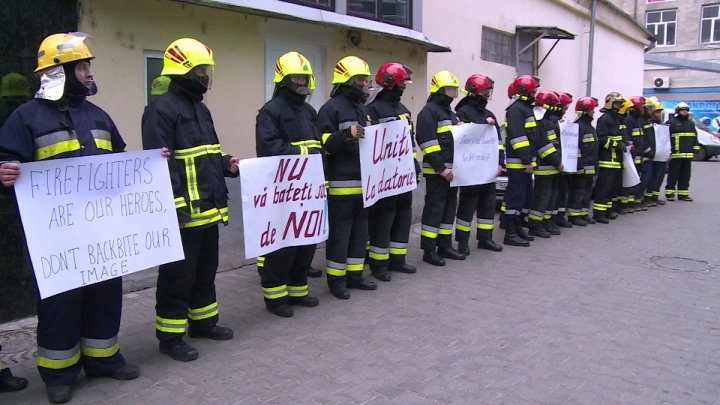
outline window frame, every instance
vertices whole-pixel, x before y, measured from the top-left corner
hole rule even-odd
[[[149,103],[149,96],[151,89],[148,85],[148,59],[159,59],[162,61],[164,57],[164,51],[145,50],[143,53],[143,85],[144,93],[143,91],[144,104],[146,107]]]
[[[720,3],[716,3],[714,4],[705,4],[701,6],[701,12],[700,17],[701,17],[699,33],[699,44],[711,44],[720,43],[720,40],[716,41],[712,40],[715,24],[720,24]],[[703,17],[705,7],[718,7],[718,17],[708,18],[712,23],[710,35],[710,42],[703,42],[702,34],[703,36],[702,30],[703,22],[707,19]]]
[[[336,11],[336,0],[329,0],[330,6],[325,6],[318,4],[314,4],[310,2],[312,0],[281,0],[286,2],[304,6],[325,10],[332,11]]]
[[[656,42],[656,47],[663,47],[676,46],[677,42],[679,11],[676,7],[673,9],[666,9],[652,10],[646,11],[645,27],[648,31],[656,33],[653,35],[657,36],[657,31],[657,26],[662,25],[664,26],[664,43],[660,44]],[[675,24],[674,36],[673,40],[673,44],[668,44],[667,41],[668,37],[667,32],[668,32],[667,28],[668,24]],[[666,22],[662,21],[663,15],[666,12],[670,12],[675,11],[675,20]],[[660,21],[655,23],[649,23],[648,20],[649,14],[660,13]],[[656,26],[655,30],[651,30],[647,27],[652,24],[652,25]]]
[[[375,4],[375,13],[376,17],[373,18],[350,11],[349,4],[350,0],[346,0],[346,12],[348,16],[356,17],[388,24],[405,28],[413,29],[413,20],[414,0],[407,0],[408,4],[408,20],[407,25],[394,22],[387,20],[382,19],[382,7],[379,6],[383,0],[372,0]]]

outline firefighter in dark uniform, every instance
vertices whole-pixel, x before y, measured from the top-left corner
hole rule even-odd
[[[457,187],[449,186],[453,178],[452,168],[454,148],[454,141],[450,126],[458,124],[458,120],[450,105],[458,95],[459,81],[450,71],[444,70],[435,74],[431,80],[430,95],[426,104],[417,116],[417,141],[423,154],[423,171],[426,181],[426,193],[421,226],[421,247],[424,251],[423,261],[435,266],[445,266],[445,258],[456,260],[464,260],[466,256],[452,247],[452,229],[457,206]]]
[[[560,102],[559,98],[555,92],[545,90],[538,93],[535,99],[534,113],[536,119],[541,116],[543,117],[537,121],[537,166],[534,172],[534,180],[532,204],[528,216],[528,225],[531,235],[549,239],[553,235],[560,235],[560,229],[552,226],[552,213],[558,190],[558,177],[563,168],[561,155],[556,147],[556,141],[558,137],[556,130],[557,126],[551,118],[555,114],[555,110]]]
[[[321,154],[322,148],[316,110],[305,101],[309,93],[312,70],[310,63],[304,56],[296,52],[288,52],[280,57],[275,64],[275,88],[272,99],[263,106],[256,119],[256,152],[258,157],[289,155]],[[261,274],[261,284],[267,309],[277,315],[283,317],[290,317],[295,313],[290,306],[297,305],[311,307],[316,307],[320,303],[317,298],[309,296],[306,270],[311,264],[316,246],[312,245],[286,247],[257,258],[258,268]]]
[[[642,117],[645,99],[639,96],[629,97],[631,105],[623,122],[625,126],[625,137],[633,158],[634,163],[639,175],[641,172],[642,157],[644,150],[644,134],[643,129],[644,121]],[[634,213],[637,207],[636,205],[635,196],[638,186],[634,186],[628,188],[624,187],[621,196],[621,214]]]
[[[12,186],[20,174],[19,162],[26,162],[122,152],[126,147],[112,119],[103,110],[86,100],[86,96],[95,94],[97,90],[89,63],[93,57],[84,41],[88,37],[83,33],[52,34],[42,42],[38,54],[37,71],[43,84],[34,99],[24,104],[14,111],[0,130],[0,179],[5,187]],[[67,403],[72,397],[72,385],[82,368],[91,377],[108,377],[120,380],[130,380],[139,377],[139,367],[127,363],[119,351],[118,339],[122,302],[122,278],[115,278],[48,297],[39,301],[37,309],[38,315],[37,337],[39,374],[47,386],[48,400],[52,403]]]
[[[651,206],[665,205],[666,201],[660,199],[660,190],[667,171],[668,161],[658,161],[652,160],[652,176],[650,182],[648,194],[651,194]],[[655,108],[652,114],[651,124],[664,125],[662,120],[663,116],[664,108],[661,102],[655,98],[653,101],[654,102]],[[670,143],[669,138],[667,143]]]
[[[622,179],[622,155],[626,150],[626,146],[623,141],[621,118],[619,111],[623,106],[625,100],[623,96],[616,92],[606,95],[605,104],[601,111],[603,115],[598,119],[596,132],[598,140],[598,176],[594,191],[593,216],[596,221],[605,224],[609,223],[608,219],[613,219],[618,216],[614,213],[608,213],[612,208],[613,195],[617,188],[617,178]]]
[[[671,159],[669,163],[667,181],[665,189],[665,193],[667,201],[674,201],[677,187],[677,200],[691,202],[693,201],[689,194],[692,160],[696,151],[700,148],[698,140],[697,130],[694,123],[689,117],[690,108],[687,103],[681,102],[675,106],[675,114],[666,122],[670,127],[671,149]]]
[[[569,189],[569,174],[561,171],[558,175],[557,186],[557,197],[554,202],[553,206],[552,221],[553,228],[558,229],[556,227],[571,228],[572,224],[566,219],[566,210],[568,205]],[[561,133],[559,124],[564,121],[563,117],[572,103],[573,99],[571,94],[562,92],[557,93],[560,101],[559,105],[554,108],[554,114],[550,116],[550,120],[555,124],[557,138],[552,141],[561,155],[561,148],[560,135]]]
[[[506,108],[506,138],[505,142],[506,164],[508,176],[508,184],[504,198],[505,212],[505,227],[506,231],[503,243],[507,245],[527,247],[534,238],[524,231],[521,221],[521,214],[524,209],[529,210],[532,201],[533,187],[532,173],[537,165],[538,135],[538,130],[532,106],[540,83],[538,78],[527,75],[516,77],[509,89],[509,94],[513,95],[510,105]]]
[[[648,100],[643,97],[637,96],[629,98],[633,104],[630,113],[636,120],[637,129],[639,129],[639,133],[634,130],[631,132],[633,157],[637,172],[640,178],[640,183],[632,189],[631,201],[628,208],[632,211],[647,211],[648,207],[643,204],[643,194],[650,176],[651,166],[644,164],[651,160],[650,154],[654,149],[650,147],[648,130],[651,130],[649,122],[650,114],[648,110]],[[654,138],[654,130],[652,135]]]
[[[459,242],[458,251],[466,255],[471,253],[468,245],[473,217],[477,211],[477,231],[478,248],[494,251],[502,251],[502,246],[494,242],[492,238],[494,223],[496,200],[495,182],[485,184],[460,187],[460,193],[455,226],[455,239]],[[491,100],[494,88],[494,82],[491,78],[478,74],[469,77],[462,92],[467,95],[457,104],[455,111],[459,120],[463,122],[494,125],[498,134],[499,149],[498,168],[497,177],[501,174],[505,158],[504,149],[497,120],[493,112],[487,109],[487,102]]]
[[[364,127],[369,124],[369,117],[364,102],[369,89],[371,75],[367,62],[355,56],[347,56],[336,63],[332,82],[334,86],[330,99],[319,109],[319,123],[326,160],[326,177],[328,181],[328,216],[329,236],[326,243],[327,275],[328,285],[333,295],[340,299],[350,299],[348,288],[367,290],[375,290],[377,285],[363,277],[363,271],[368,234],[368,210],[363,205],[358,139],[364,136]]]
[[[170,77],[171,81],[168,91],[150,105],[142,118],[142,136],[144,149],[167,147],[173,155],[169,162],[169,168],[185,259],[160,266],[156,294],[156,331],[160,352],[180,361],[192,361],[198,357],[198,351],[183,341],[186,329],[190,337],[217,340],[230,340],[233,336],[233,330],[217,325],[219,314],[215,288],[215,279],[219,257],[219,223],[228,223],[227,190],[224,177],[238,177],[238,159],[222,152],[209,109],[202,102],[203,96],[211,86],[214,64],[212,51],[204,44],[192,38],[182,38],[171,43],[165,51],[162,75]]]
[[[578,157],[578,171],[569,175],[569,202],[568,213],[571,224],[579,226],[586,226],[597,222],[588,215],[592,195],[593,183],[597,168],[598,141],[595,128],[592,126],[595,109],[598,105],[598,100],[592,97],[583,97],[577,101],[575,109],[578,116],[575,121],[578,125],[579,132],[578,146],[579,150]]]
[[[406,259],[412,216],[412,192],[407,192],[399,195],[383,198],[370,207],[369,218],[370,239],[369,260],[370,268],[374,277],[382,281],[391,281],[391,276],[387,271],[394,271],[411,274],[416,272],[416,267],[406,263]],[[411,82],[412,71],[406,66],[393,62],[389,62],[382,65],[377,72],[375,80],[381,86],[381,90],[368,105],[367,109],[373,125],[398,120],[408,120],[413,147],[415,144],[410,111],[400,101],[407,84]],[[421,176],[419,165],[415,159],[416,171],[416,176]],[[416,151],[412,155],[417,158]]]
[[[652,206],[652,195],[650,189],[650,185],[653,173],[653,160],[655,156],[656,147],[655,132],[652,119],[655,108],[655,101],[651,98],[646,98],[646,102],[643,108],[643,129],[644,149],[642,158],[641,175],[641,183],[636,194],[636,201],[640,201],[640,209],[646,210]]]
[[[615,184],[613,188],[613,195],[611,207],[608,211],[607,217],[612,220],[617,218],[619,214],[626,214],[630,212],[627,208],[631,192],[630,188],[623,187],[623,176],[621,170],[621,174],[615,177]],[[618,111],[619,124],[622,141],[625,146],[626,150],[632,152],[632,145],[630,145],[632,138],[631,132],[625,124],[625,120],[628,116],[632,103],[629,98],[623,96],[623,105]],[[625,164],[623,156],[624,152],[619,154],[620,166],[623,171]]]

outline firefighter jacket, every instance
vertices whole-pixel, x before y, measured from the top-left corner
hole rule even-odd
[[[415,166],[416,174],[419,178],[421,171],[417,158],[416,145],[413,124],[410,111],[400,102],[400,93],[388,90],[383,90],[378,93],[376,97],[367,107],[368,114],[371,120],[371,124],[375,125],[396,120],[407,120],[410,132],[410,136],[413,149],[413,157],[415,160]]]
[[[641,122],[643,130],[643,149],[642,160],[643,162],[650,161],[654,159],[656,147],[655,134],[654,126],[649,117],[641,117]]]
[[[453,98],[437,93],[430,96],[427,103],[418,115],[416,131],[417,141],[423,154],[422,170],[425,175],[434,175],[442,173],[446,169],[452,169],[454,156],[454,139],[450,127],[458,123],[457,117],[450,107]]]
[[[641,117],[641,113],[636,111],[631,111],[624,119],[623,123],[625,126],[625,134],[624,139],[631,141],[634,148],[633,157],[635,164],[641,164],[643,155],[645,150],[645,136],[643,127],[645,120]]]
[[[488,101],[481,97],[464,97],[457,105],[455,109],[458,119],[464,122],[482,124],[487,124],[487,119],[492,118],[495,122],[496,130],[498,134],[499,156],[499,164],[505,166],[505,146],[502,141],[499,125],[496,117],[490,110],[486,109],[487,102]]]
[[[27,102],[16,109],[9,117],[0,130],[0,161],[15,161],[26,162],[104,154],[124,151],[125,144],[112,120],[104,111],[81,96],[66,96],[59,103],[68,105],[66,111],[61,111],[58,102],[36,99]]]
[[[286,155],[295,155],[318,154],[322,153],[322,147],[317,114],[313,107],[304,101],[306,98],[282,86],[277,94],[260,109],[256,119],[256,153],[258,157]]]
[[[326,157],[326,178],[329,182],[328,196],[332,198],[357,197],[362,195],[359,149],[358,140],[347,137],[345,130],[354,125],[367,126],[369,122],[367,110],[363,102],[362,94],[350,86],[340,85],[329,100],[319,109],[319,125],[322,138],[323,149]]]
[[[615,110],[606,110],[602,116],[598,119],[597,123],[598,153],[598,168],[622,169],[622,153],[617,150],[619,143],[623,141],[623,130],[620,123],[621,117]]]
[[[538,142],[538,129],[531,105],[531,100],[523,96],[515,96],[506,110],[506,120],[505,124],[506,130],[505,148],[506,160],[506,166],[508,170],[525,170],[525,165],[531,164],[534,168],[536,165]]]
[[[537,121],[538,143],[537,142],[538,150],[537,168],[533,171],[535,176],[545,176],[554,175],[559,173],[559,167],[562,163],[561,155],[553,140],[557,140],[556,126],[557,122],[550,119],[551,112],[549,110],[541,120]]]
[[[696,127],[692,120],[687,116],[676,114],[669,119],[667,123],[670,127],[671,149],[671,155],[672,159],[692,159],[694,155],[694,151],[699,150],[699,145]]]
[[[224,177],[237,177],[238,173],[232,173],[227,170],[231,157],[222,152],[209,109],[202,102],[202,95],[191,92],[173,81],[170,85],[168,91],[150,104],[142,118],[142,137],[144,150],[166,147],[171,151],[172,156],[168,163],[178,220],[186,228],[206,227],[219,222],[228,223],[228,191]]]
[[[552,134],[548,139],[553,143],[561,157],[562,155],[561,150],[560,133],[561,135],[560,122],[563,116],[561,110],[557,109],[555,112],[548,117],[549,120],[552,124],[556,134]]]
[[[595,128],[592,126],[593,118],[586,114],[582,114],[576,121],[579,127],[579,149],[580,149],[578,165],[578,171],[583,170],[585,174],[592,175],[596,173],[598,162],[598,140]]]

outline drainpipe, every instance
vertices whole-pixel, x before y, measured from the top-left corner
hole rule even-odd
[[[596,20],[597,4],[597,0],[593,0],[592,3],[591,14],[590,37],[589,47],[588,64],[587,82],[586,95],[591,97],[592,85],[593,58],[594,52],[594,44],[595,28]]]
[[[637,20],[637,14],[638,0],[634,0],[633,18],[633,19]]]

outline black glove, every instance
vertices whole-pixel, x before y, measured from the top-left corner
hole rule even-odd
[[[422,178],[422,172],[421,167],[418,161],[414,159],[415,165],[416,176],[417,180],[418,184],[419,184]]]
[[[627,147],[623,141],[618,141],[618,142],[615,149],[616,149],[617,152],[625,153],[627,151]]]
[[[356,124],[355,124],[344,130],[343,133],[348,140],[363,138],[365,133],[364,128],[363,126]]]

